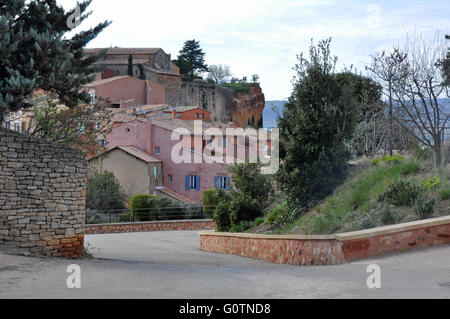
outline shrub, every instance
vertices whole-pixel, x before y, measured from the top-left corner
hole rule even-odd
[[[277,206],[268,214],[266,218],[266,222],[271,225],[280,225],[282,222],[286,217],[287,209],[286,204],[282,204]]]
[[[416,175],[421,171],[422,167],[419,163],[413,161],[409,161],[402,164],[400,168],[400,173],[404,176],[412,175]]]
[[[391,163],[396,164],[398,164],[404,161],[406,159],[403,157],[398,155],[396,156],[392,156],[386,155],[382,157],[382,160],[387,164]]]
[[[440,195],[441,195],[441,199],[444,200],[449,200],[450,198],[450,189],[445,189],[447,190],[443,190]]]
[[[262,207],[259,201],[253,198],[249,195],[244,193],[236,193],[234,198],[232,200],[232,206],[233,210],[230,216],[230,220],[232,224],[238,224],[242,221],[253,221],[257,218],[263,216],[263,212]]]
[[[410,207],[414,204],[415,201],[418,197],[422,190],[421,186],[408,182],[398,181],[391,185],[385,193],[381,196],[380,201],[386,201],[397,207],[401,206],[405,206]]]
[[[442,181],[438,178],[433,178],[426,180],[423,184],[423,186],[430,190],[434,189],[440,186],[441,182]]]
[[[371,165],[374,166],[375,166],[382,162],[381,159],[377,158],[376,158],[372,160]]]
[[[242,221],[238,224],[235,224],[231,225],[230,232],[238,233],[240,232],[244,232],[254,227],[254,223],[252,222],[246,221]]]
[[[120,183],[112,172],[106,171],[104,173],[100,174],[96,172],[89,178],[86,190],[86,206],[88,209],[102,211],[126,209],[125,205],[127,197]]]
[[[264,217],[259,217],[254,221],[254,225],[252,226],[257,227],[264,223],[265,221]]]
[[[221,201],[214,210],[213,213],[213,218],[216,223],[217,227],[217,231],[219,231],[224,232],[229,231],[231,225],[230,216],[233,211],[233,204],[229,201]]]
[[[155,196],[146,194],[138,194],[130,197],[130,212],[135,221],[149,221],[158,219],[157,210],[158,206],[157,205],[157,200]]]
[[[213,217],[213,214],[214,210],[221,200],[228,200],[229,198],[228,194],[223,190],[218,188],[213,188],[215,189],[209,189],[203,192],[202,195],[202,203],[204,211],[209,218]]]
[[[422,219],[426,219],[430,217],[434,214],[434,209],[436,204],[436,200],[428,197],[426,196],[421,196],[419,197],[418,197],[415,203],[414,210],[415,214],[420,218]]]
[[[391,208],[389,205],[385,205],[382,210],[381,215],[381,221],[383,225],[391,225],[399,223],[401,220],[403,218],[391,210]]]

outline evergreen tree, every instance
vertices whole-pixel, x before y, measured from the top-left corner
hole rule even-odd
[[[278,174],[279,187],[285,191],[291,205],[302,213],[332,192],[334,188],[345,176],[349,154],[344,142],[351,137],[356,120],[357,112],[357,105],[353,89],[337,78],[335,71],[336,57],[331,56],[329,47],[331,40],[319,41],[318,48],[311,44],[308,60],[301,54],[298,58],[299,62],[295,68],[297,75],[294,79],[294,88],[292,94],[284,108],[283,117],[279,118],[280,138],[280,149],[281,165]]]
[[[128,58],[128,75],[132,77],[133,77],[133,58],[131,54],[130,54]]]
[[[180,50],[178,58],[175,63],[180,69],[181,74],[185,75],[185,79],[186,78],[194,79],[196,73],[204,71],[207,72],[209,67],[205,64],[205,54],[202,50],[198,41],[193,40],[189,40],[185,42],[182,50]]]
[[[54,0],[0,0],[0,123],[6,113],[31,107],[31,95],[37,89],[42,89],[48,92],[56,93],[60,101],[70,107],[89,102],[89,95],[80,88],[94,79],[93,73],[99,70],[92,65],[103,56],[106,52],[86,57],[83,48],[111,23],[106,21],[86,31],[79,32],[70,38],[64,36],[72,30],[68,21],[72,21],[79,11],[75,9],[67,11]],[[92,0],[87,0],[78,3],[80,16],[78,21],[82,23],[91,13],[86,11]]]

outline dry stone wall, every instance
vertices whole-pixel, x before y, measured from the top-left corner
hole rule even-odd
[[[86,157],[84,153],[77,150],[63,147],[38,138],[0,128],[0,250],[11,250],[38,255],[73,258],[82,258],[83,252],[85,213]]]

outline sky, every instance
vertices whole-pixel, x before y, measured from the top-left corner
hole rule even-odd
[[[293,68],[297,61],[297,55],[308,50],[312,38],[315,44],[321,39],[332,38],[331,51],[339,58],[338,69],[351,66],[363,72],[372,55],[404,42],[407,35],[416,32],[433,35],[439,32],[443,34],[450,34],[450,6],[447,0],[422,1],[416,0],[365,1],[347,0],[253,0],[129,0],[125,1],[93,0],[90,8],[92,15],[77,28],[75,32],[91,27],[104,20],[111,20],[112,24],[87,46],[90,47],[160,47],[175,59],[185,40],[197,39],[206,55],[206,64],[228,64],[234,76],[240,78],[246,76],[250,79],[252,74],[258,74],[267,100],[283,100],[290,96],[292,89]],[[58,0],[68,10],[76,6],[76,0]]]

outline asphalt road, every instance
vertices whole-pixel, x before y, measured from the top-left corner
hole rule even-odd
[[[87,247],[96,258],[74,261],[46,258],[30,258],[0,254],[0,298],[161,298],[166,299],[183,298],[232,298],[393,298],[450,298],[450,246],[444,246],[356,262],[344,265],[304,267],[289,265],[278,265],[240,257],[203,252],[199,250],[199,237],[196,232],[160,232],[86,236]],[[367,266],[376,263],[381,267],[381,289],[369,289],[366,284],[367,276]],[[67,266],[74,263],[81,268],[81,289],[67,289]]]

